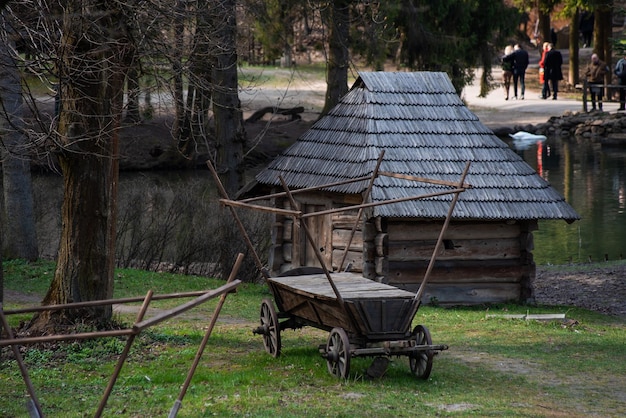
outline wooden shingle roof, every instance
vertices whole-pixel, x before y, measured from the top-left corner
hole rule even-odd
[[[260,184],[280,186],[279,175],[283,177],[290,188],[312,187],[372,174],[382,149],[385,153],[380,170],[428,178],[457,182],[467,162],[472,162],[466,181],[474,187],[462,193],[453,215],[455,219],[507,220],[562,219],[569,222],[579,219],[579,215],[553,188],[488,128],[462,103],[446,73],[434,72],[363,72],[350,90],[330,112],[318,121],[255,178]],[[429,199],[375,206],[373,216],[394,217],[415,217],[440,219],[445,217],[451,197],[447,195]],[[441,191],[445,187],[381,176],[377,178],[371,194],[372,202]],[[352,194],[362,193],[368,187],[364,181],[335,187],[331,191]]]

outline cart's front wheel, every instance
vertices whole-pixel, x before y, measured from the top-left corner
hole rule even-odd
[[[432,369],[433,355],[433,350],[420,350],[412,353],[409,357],[411,371],[419,378],[428,379]],[[427,328],[422,325],[417,325],[412,332],[412,336],[415,340],[416,346],[432,345],[432,342],[430,334]]]
[[[281,350],[280,327],[278,320],[278,317],[272,301],[265,299],[262,302],[260,312],[260,320],[264,346],[267,352],[274,357],[279,357]]]
[[[326,347],[326,356],[328,371],[333,375],[339,378],[347,378],[349,374],[351,354],[348,336],[343,328],[336,327],[331,330]]]

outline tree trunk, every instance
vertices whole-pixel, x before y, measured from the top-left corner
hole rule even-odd
[[[349,0],[337,0],[329,4],[328,9],[328,14],[327,25],[329,29],[329,52],[327,66],[327,88],[324,107],[321,114],[322,116],[328,113],[348,91],[348,76],[349,54],[348,48],[349,42]]]
[[[215,130],[218,153],[218,166],[225,171],[224,185],[229,194],[237,191],[243,184],[243,146],[245,142],[245,131],[243,125],[243,116],[238,95],[238,86],[236,40],[236,0],[217,0],[215,5],[214,28],[220,47],[214,58],[215,64],[212,71],[213,91],[213,104],[215,123]]]
[[[2,158],[3,189],[4,197],[4,223],[3,227],[5,236],[3,251],[6,258],[19,258],[32,261],[38,259],[38,250],[34,211],[34,206],[30,168],[30,158],[27,145],[27,140],[22,131],[24,126],[23,115],[23,103],[20,71],[14,58],[15,42],[10,38],[11,34],[7,33],[4,19],[0,15],[0,22],[3,26],[0,49],[0,136],[3,146],[0,154]]]
[[[579,82],[579,27],[580,13],[577,8],[575,12],[571,17],[570,21],[569,42],[569,65],[568,80],[570,85],[573,86]]]
[[[123,12],[111,10],[97,1],[85,6],[85,0],[68,1],[64,13],[64,29],[59,50],[60,110],[58,131],[62,149],[59,158],[64,180],[64,195],[62,207],[62,227],[57,266],[52,283],[43,301],[44,305],[87,301],[111,298],[113,294],[113,280],[115,261],[115,236],[118,171],[118,141],[117,134],[123,101],[123,91],[128,50]],[[41,313],[31,323],[30,329],[43,331],[78,323],[100,326],[107,324],[112,316],[112,306],[99,307]],[[86,9],[95,16],[84,15]]]
[[[612,32],[612,5],[613,1],[607,0],[596,8],[595,13],[594,37],[593,41],[594,47],[594,51],[598,54],[599,58],[605,62],[612,69],[612,47],[611,42],[613,33]],[[609,71],[605,77],[605,81],[608,85],[611,83],[612,71]]]

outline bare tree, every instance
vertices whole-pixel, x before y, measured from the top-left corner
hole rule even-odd
[[[64,180],[61,241],[55,274],[51,285],[43,301],[43,305],[112,298],[115,245],[116,210],[118,171],[118,141],[117,132],[122,109],[124,81],[131,51],[125,20],[128,11],[120,9],[121,3],[106,4],[95,0],[66,0],[63,5],[63,20],[62,35],[58,48],[58,73],[60,89],[60,103],[58,127],[59,158]],[[111,306],[42,313],[32,320],[30,330],[42,330],[73,324],[77,321],[102,325],[111,319]]]
[[[243,118],[238,93],[237,59],[236,46],[236,25],[235,0],[215,0],[213,4],[215,33],[219,43],[222,47],[214,54],[214,64],[212,74],[215,123],[216,139],[218,150],[218,163],[226,169],[225,178],[225,186],[229,193],[233,193],[243,186],[243,169],[242,165],[243,153],[243,146],[245,142],[245,132],[243,126]]]

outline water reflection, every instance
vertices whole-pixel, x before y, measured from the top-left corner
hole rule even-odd
[[[516,147],[511,139],[507,140],[511,147],[545,179],[566,198],[568,202],[583,218],[569,225],[562,221],[540,221],[539,230],[534,233],[535,240],[535,260],[538,264],[578,262],[621,259],[626,253],[626,246],[624,242],[626,228],[624,224],[626,217],[624,209],[626,204],[625,179],[625,165],[626,149],[616,148],[603,148],[599,144],[575,143],[557,138],[548,138],[547,141],[535,143],[522,149]]]
[[[626,148],[603,148],[597,144],[573,143],[554,138],[543,141],[531,141],[516,148],[511,138],[505,138],[509,145],[561,194],[583,218],[569,225],[563,221],[540,221],[539,230],[534,232],[535,260],[538,264],[597,261],[606,259],[615,260],[626,256],[626,163]],[[215,210],[207,207],[208,214],[199,214],[200,202],[215,201],[208,171],[184,172],[123,173],[120,180],[120,206],[125,207],[130,202],[142,202],[143,206],[137,210],[145,214],[151,213],[154,203],[164,199],[167,206],[156,211],[161,219],[171,212],[170,205],[192,206],[194,215],[188,231],[203,231],[199,239],[205,239],[221,228],[207,226],[215,217]],[[61,179],[56,175],[35,176],[35,192],[41,256],[54,259],[58,246],[58,232],[60,228],[60,206],[62,195]],[[174,251],[173,257],[177,259],[182,257],[179,251]],[[120,210],[120,221],[124,219],[125,210]],[[183,236],[192,236],[187,231]]]

